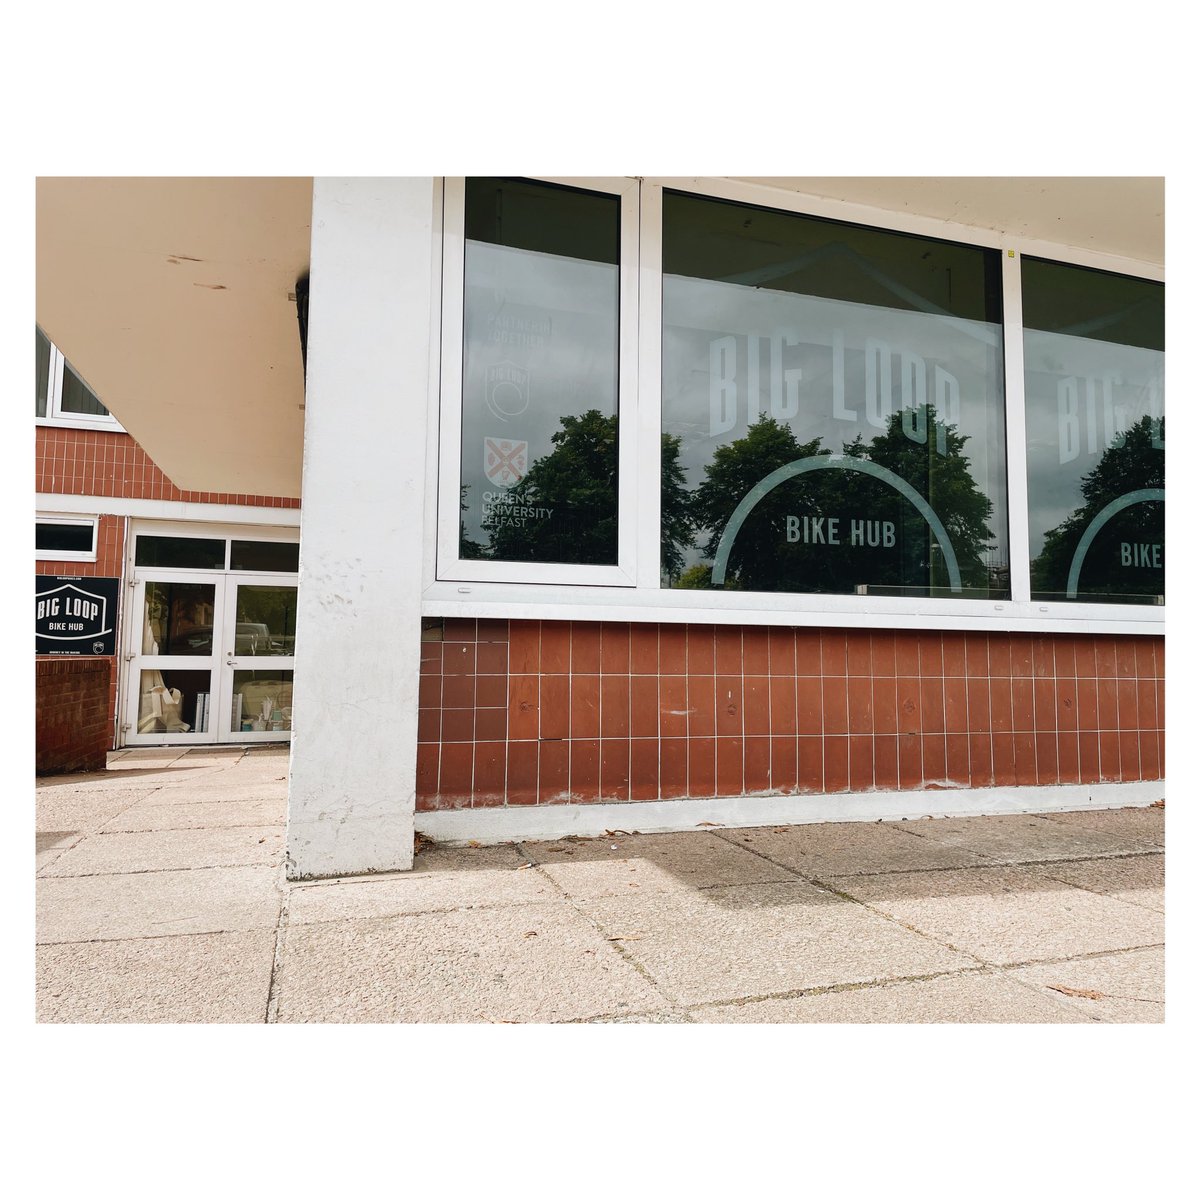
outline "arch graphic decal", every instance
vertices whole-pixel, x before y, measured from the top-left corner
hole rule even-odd
[[[715,585],[723,585],[733,544],[743,524],[757,504],[774,488],[795,477],[815,470],[834,469],[858,471],[884,482],[905,497],[918,511],[933,532],[942,551],[949,575],[951,591],[962,592],[961,575],[955,552],[943,524],[925,499],[907,482],[893,472],[870,461],[845,455],[817,455],[794,461],[772,472],[751,489],[736,508],[720,540],[714,562],[712,581]]]
[[[1073,556],[1068,579],[1066,595],[1068,599],[1077,599],[1079,580],[1084,560],[1092,542],[1106,523],[1118,512],[1137,503],[1156,501],[1165,503],[1165,489],[1150,488],[1132,491],[1110,502],[1091,521],[1080,540]]]

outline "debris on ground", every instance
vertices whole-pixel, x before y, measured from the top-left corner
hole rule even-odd
[[[1110,998],[1104,993],[1089,989],[1075,988],[1065,985],[1048,985],[1049,989],[1068,996],[1096,1000]]]
[[[414,847],[413,849],[414,857],[419,854],[422,850],[433,845],[433,840],[418,832],[414,832]]]

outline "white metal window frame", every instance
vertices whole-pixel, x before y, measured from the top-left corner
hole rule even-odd
[[[432,462],[430,478],[440,480],[438,560],[426,559],[422,613],[431,616],[636,620],[685,623],[862,626],[925,629],[984,629],[1036,632],[1066,631],[1162,634],[1166,606],[1032,601],[1030,579],[1021,264],[1025,256],[1163,282],[1166,270],[1157,264],[954,222],[729,179],[688,177],[624,180],[639,193],[636,360],[627,350],[626,289],[622,279],[620,529],[624,574],[632,577],[620,587],[579,572],[597,569],[544,564],[497,564],[458,559],[457,513],[461,419],[463,180],[444,181],[441,372],[431,387],[431,408],[440,425],[439,463]],[[662,191],[674,190],[998,251],[1001,263],[1007,504],[1011,600],[811,595],[800,593],[741,593],[662,588],[659,580],[662,291]],[[614,191],[617,181],[558,179],[547,181]],[[623,200],[622,223],[623,272],[627,227]],[[626,366],[637,361],[636,379],[627,381]],[[632,558],[624,557],[628,536],[635,542]],[[631,454],[637,471],[625,469]]]
[[[229,566],[233,541],[255,541],[299,544],[299,528],[248,524],[184,522],[176,521],[136,520],[131,523],[126,540],[126,568],[128,573],[149,571],[173,577],[196,574],[208,575],[283,574],[296,577],[298,572],[233,571]],[[183,568],[142,566],[136,564],[137,539],[141,536],[151,536],[200,540],[222,540],[226,543],[223,564],[219,567],[187,567]]]
[[[47,339],[49,343],[47,394],[47,411],[45,417],[35,417],[35,425],[88,429],[109,432],[126,432],[116,417],[110,414],[106,416],[68,412],[62,408],[64,375],[68,365],[65,357],[55,344]]]
[[[74,515],[50,514],[38,512],[35,519],[35,557],[37,561],[60,562],[97,562],[97,551],[99,515]],[[67,551],[41,547],[36,545],[36,525],[53,525],[91,528],[91,549],[86,551]]]

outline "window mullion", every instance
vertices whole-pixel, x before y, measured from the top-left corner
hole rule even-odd
[[[662,367],[662,187],[643,182],[641,186],[639,264],[639,375],[636,418],[639,432],[637,507],[628,518],[636,521],[637,549],[636,587],[647,589],[659,589],[661,576],[661,448],[662,430],[661,403]]]
[[[1029,520],[1026,454],[1025,390],[1022,301],[1021,288],[1021,257],[1018,251],[1006,250],[1002,255],[1002,298],[1003,320],[1006,460],[1008,513],[1008,538],[1011,596],[1013,603],[1029,603],[1031,598]]]

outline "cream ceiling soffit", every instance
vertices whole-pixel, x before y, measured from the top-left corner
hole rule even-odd
[[[1012,177],[737,177],[745,181],[814,196],[989,229],[1020,238],[1058,244],[1127,258],[1161,267],[1165,261],[1165,186],[1163,177]]]
[[[178,488],[248,495],[299,497],[301,481],[304,388],[294,285],[309,263],[312,184],[311,178],[42,178],[37,183],[37,322],[89,385]]]

